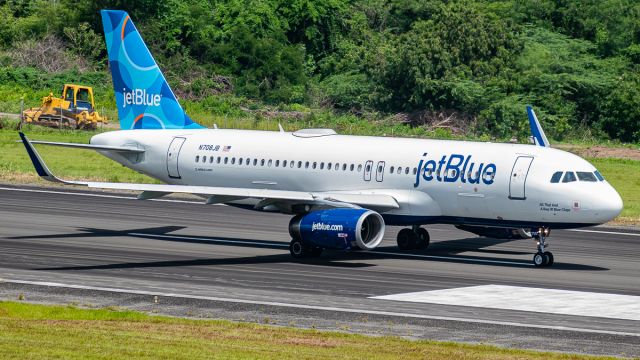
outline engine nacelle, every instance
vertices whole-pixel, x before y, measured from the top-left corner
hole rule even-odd
[[[460,225],[456,225],[456,228],[473,233],[480,236],[495,238],[500,239],[528,239],[532,238],[531,229],[517,228],[510,228],[488,227],[482,226]]]
[[[355,247],[365,250],[375,249],[382,241],[385,229],[385,224],[381,215],[371,210],[347,208],[336,208],[334,209],[320,210],[297,216],[290,221],[289,230],[291,236],[319,247],[333,249],[351,249]]]

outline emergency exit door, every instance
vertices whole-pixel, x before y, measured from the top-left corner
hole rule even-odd
[[[533,158],[529,156],[521,156],[516,159],[512,170],[510,178],[509,195],[509,199],[516,200],[526,200],[526,181],[527,177]]]

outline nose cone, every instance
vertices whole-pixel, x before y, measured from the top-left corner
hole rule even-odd
[[[619,194],[614,188],[607,184],[607,189],[600,194],[596,208],[597,214],[602,223],[607,222],[614,219],[619,215],[623,208],[623,202]]]

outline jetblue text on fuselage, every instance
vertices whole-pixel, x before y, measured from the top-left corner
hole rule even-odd
[[[161,95],[157,94],[148,94],[146,89],[132,89],[129,92],[123,89],[123,107],[126,107],[128,105],[136,105],[155,106],[159,106],[161,99]]]
[[[496,174],[496,165],[492,163],[485,164],[476,162],[472,160],[472,155],[464,155],[458,154],[444,155],[437,161],[434,159],[428,159],[428,153],[424,153],[422,158],[419,162],[414,187],[418,187],[420,182],[421,178],[426,181],[451,182],[451,183],[458,182],[473,184],[479,184],[481,180],[485,185],[490,185],[494,182],[494,178]]]

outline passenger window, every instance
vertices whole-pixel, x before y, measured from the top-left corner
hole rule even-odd
[[[275,167],[279,167],[279,165],[280,161],[278,160],[276,160],[275,163]]]
[[[308,169],[310,164],[307,160],[305,163],[305,168]]]
[[[265,159],[261,159],[260,164],[262,166],[266,165],[265,164]]]
[[[290,161],[290,168],[294,168],[295,163],[292,159],[292,161]]]
[[[354,164],[351,164],[350,167],[350,171],[354,171]],[[358,171],[362,170],[361,169],[362,164],[361,166],[360,164],[359,169]]]
[[[315,169],[316,169],[317,165],[317,162],[313,162],[312,168]]]
[[[576,172],[579,181],[593,182],[597,182],[596,176],[593,173],[589,172]]]
[[[363,165],[359,164],[357,170],[359,172],[363,171],[362,170],[362,166]]]
[[[371,166],[372,165],[368,164],[366,166],[366,170],[368,173],[371,169]]]
[[[300,168],[302,167],[302,162],[300,161],[298,161],[298,163],[297,167]]]
[[[287,160],[283,160],[282,165],[282,167],[286,167],[287,165]]]
[[[196,163],[199,162],[199,158],[200,158],[198,154],[195,158],[195,161]]]
[[[390,169],[390,174],[393,174],[394,172],[394,166],[391,166]]]
[[[332,164],[330,161],[327,165],[327,170],[331,170],[332,168]]]
[[[257,163],[258,159],[254,159],[253,162],[253,166],[257,166]]]
[[[417,168],[414,167],[413,170],[413,175],[416,175],[417,173]]]
[[[601,175],[599,171],[595,171],[594,174],[599,181],[603,181],[605,180],[603,176]]]
[[[550,182],[553,183],[558,183],[562,177],[563,172],[562,171],[558,171],[553,174]]]
[[[397,174],[401,174],[402,170],[402,167],[398,167],[397,172]]]
[[[570,172],[566,172],[562,181],[564,183],[572,182],[576,181],[576,177],[574,173],[569,171]]]
[[[272,161],[270,158],[268,161],[268,167],[271,167],[272,165]]]
[[[321,170],[324,169],[324,162],[321,162],[320,164],[320,168]]]
[[[342,170],[345,171],[346,171],[347,167],[347,164],[346,163],[342,165]]]
[[[235,164],[235,158],[234,156],[231,160],[231,164]]]
[[[224,164],[227,164],[228,162],[228,157],[225,157],[224,160]]]
[[[406,167],[405,170],[405,174],[409,174],[409,167]]]
[[[210,156],[209,161],[211,163],[213,163],[214,159],[214,157],[212,156]]]
[[[250,158],[246,158],[246,165],[249,166],[250,164]]]
[[[239,160],[238,164],[241,165],[243,164],[243,160],[245,160],[243,158],[239,158]]]

